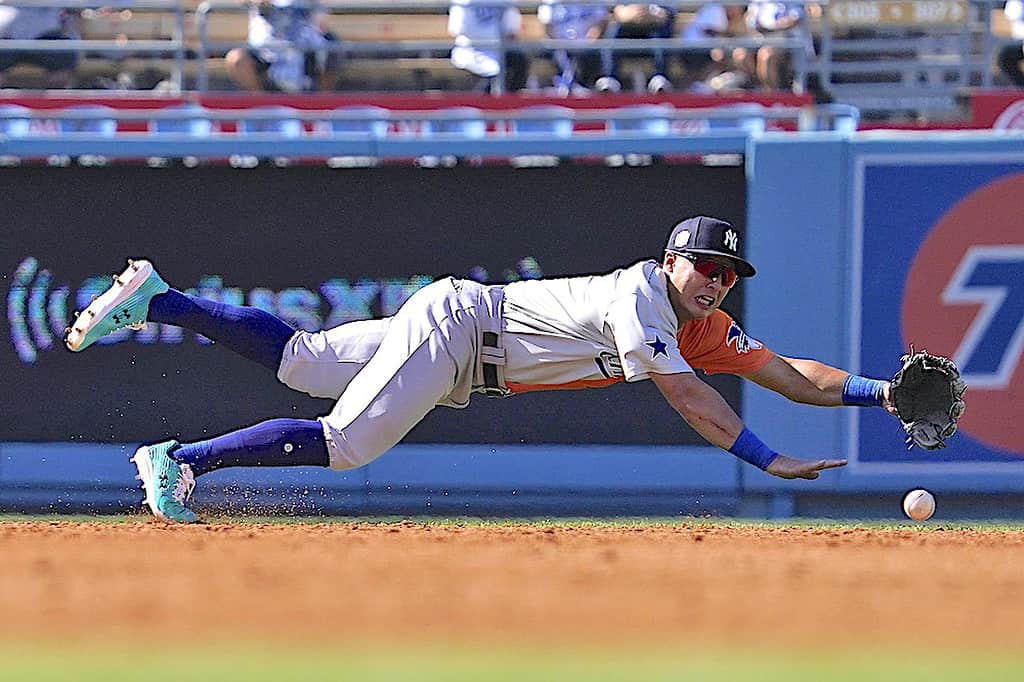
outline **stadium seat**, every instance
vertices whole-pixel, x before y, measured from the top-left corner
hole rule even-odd
[[[300,117],[300,112],[294,108],[285,106],[258,106],[246,109],[239,117],[236,131],[240,135],[272,133],[285,138],[295,138],[302,137],[305,127]],[[235,167],[251,168],[259,164],[259,158],[249,155],[234,155],[229,158],[229,163]],[[283,156],[278,156],[273,159],[274,166],[284,167],[291,165],[291,159]],[[260,118],[247,118],[244,113],[259,114]]]
[[[674,107],[667,105],[639,104],[641,105],[629,105],[618,108],[617,112],[627,116],[623,118],[609,118],[606,123],[606,129],[608,133],[613,134],[644,133],[659,136],[666,136],[670,134],[672,128],[670,115],[674,111]]]
[[[29,109],[23,106],[12,104],[0,105],[0,135],[15,137],[22,137],[31,133],[31,113]]]
[[[509,133],[514,134],[546,134],[561,138],[571,137],[573,130],[573,109],[556,105],[535,105],[521,108],[518,112],[527,116],[520,118],[512,118],[509,122]]]
[[[428,136],[435,134],[456,134],[473,139],[480,139],[486,135],[487,123],[481,110],[475,107],[448,107],[435,111],[438,115],[437,119],[426,120],[422,122],[421,133]]]
[[[117,132],[117,121],[113,108],[102,105],[72,105],[62,109],[62,113],[71,113],[89,115],[84,118],[58,118],[52,121],[39,121],[39,130],[55,130],[61,134],[94,134],[104,137],[114,137]],[[76,157],[80,166],[105,166],[112,158],[99,154],[81,154]],[[72,159],[70,155],[59,154],[48,157],[49,165],[66,166],[70,164]]]
[[[92,115],[87,118],[59,119],[58,128],[61,133],[95,133],[107,137],[113,137],[117,130],[117,123],[113,108],[101,105],[75,105],[66,107],[62,111],[66,113],[87,114]]]
[[[314,129],[318,133],[322,134],[343,133],[357,133],[368,134],[372,137],[381,138],[387,135],[389,128],[389,109],[370,105],[368,106],[352,106],[340,107],[333,110],[334,114],[350,115],[357,118],[339,118],[317,121]]]
[[[178,113],[181,117],[169,118],[155,118],[148,121],[147,128],[150,135],[183,134],[193,137],[202,138],[210,137],[215,131],[219,130],[219,124],[208,117],[209,110],[200,105],[192,103],[185,103],[164,108],[158,111],[162,113]],[[168,166],[170,162],[169,158],[153,156],[148,158],[147,163],[152,167],[159,168]],[[181,159],[184,166],[191,167],[199,166],[200,162],[196,156],[186,156]]]
[[[487,123],[481,110],[475,107],[461,106],[443,108],[434,112],[439,118],[420,121],[420,134],[427,137],[437,134],[448,135],[456,135],[470,139],[481,139],[485,137],[487,132]],[[427,168],[448,167],[453,167],[459,164],[459,157],[452,155],[426,155],[418,157],[416,161],[419,166]],[[480,157],[474,156],[469,160],[475,164],[481,161]]]
[[[716,109],[750,114],[748,116],[713,118],[708,119],[708,129],[721,131],[739,129],[747,133],[764,132],[766,125],[766,114],[764,105],[756,103],[740,103],[718,106]]]
[[[371,105],[356,105],[336,108],[332,111],[336,114],[343,114],[354,118],[335,118],[317,121],[314,127],[315,133],[328,135],[337,134],[363,134],[375,139],[386,137],[390,128],[389,110]],[[364,168],[377,166],[380,160],[376,156],[360,155],[338,155],[327,158],[327,165],[332,168]]]
[[[169,118],[155,118],[148,121],[147,127],[150,134],[187,134],[194,137],[207,137],[220,127],[215,122],[207,117],[209,110],[198,104],[187,103],[164,108],[158,111],[165,113],[178,113],[181,117]]]
[[[672,134],[672,124],[671,113],[675,110],[671,105],[648,104],[622,106],[615,111],[622,114],[624,118],[609,118],[606,122],[606,131],[612,135],[642,134],[660,137],[664,137]],[[605,164],[613,167],[628,166],[638,167],[651,165],[654,161],[654,156],[647,153],[624,153],[605,156]]]
[[[238,134],[274,133],[281,136],[290,138],[301,137],[304,131],[303,123],[299,116],[299,111],[291,107],[281,106],[258,106],[247,109],[239,118],[237,128]],[[260,118],[246,118],[244,113],[259,114]]]

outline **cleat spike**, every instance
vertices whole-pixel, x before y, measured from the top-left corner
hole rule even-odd
[[[64,332],[65,334],[69,334],[72,332],[72,328],[69,326],[67,327],[65,327]]]
[[[78,311],[73,311],[73,315],[76,319],[80,314],[80,312]]]

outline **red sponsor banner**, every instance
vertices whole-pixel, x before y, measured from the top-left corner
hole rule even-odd
[[[973,94],[971,98],[974,127],[981,128],[1006,129],[1024,129],[1024,90],[1014,89],[1009,90],[978,91]]]

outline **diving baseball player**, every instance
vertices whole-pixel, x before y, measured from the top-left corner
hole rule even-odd
[[[747,428],[719,394],[696,375],[695,370],[735,373],[797,402],[824,406],[867,405],[888,407],[889,382],[860,377],[812,360],[783,358],[748,335],[719,307],[739,277],[753,277],[756,269],[742,257],[740,229],[711,217],[692,217],[673,228],[662,261],[647,260],[603,275],[521,281],[498,287],[447,277],[417,291],[392,318],[352,322],[319,333],[297,330],[262,310],[211,302],[170,288],[147,261],[133,261],[111,286],[77,317],[65,340],[70,350],[80,352],[108,333],[148,321],[177,325],[198,332],[271,369],[285,385],[305,393],[338,400],[330,413],[317,419],[275,419],[207,440],[189,443],[170,441],[139,447],[134,456],[152,513],[167,521],[192,522],[197,518],[186,505],[198,476],[221,467],[318,465],[343,470],[363,466],[392,448],[435,406],[465,407],[474,391],[499,397],[539,390],[592,388],[651,379],[683,419],[712,444],[777,477],[815,479],[822,470],[845,465],[840,459],[801,460],[774,451]]]

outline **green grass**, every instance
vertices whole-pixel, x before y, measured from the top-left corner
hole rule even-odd
[[[357,680],[361,682],[412,680],[419,682],[598,682],[602,681],[645,682],[692,680],[703,682],[755,680],[762,682],[867,682],[930,682],[1024,680],[1024,656],[1007,652],[823,651],[794,642],[789,654],[766,651],[683,648],[679,651],[535,650],[504,648],[480,648],[412,647],[397,639],[389,646],[329,648],[293,648],[218,651],[209,647],[186,645],[167,646],[155,653],[105,647],[87,649],[55,645],[51,648],[1,648],[3,678],[10,680],[101,682],[183,682],[204,680],[229,681]]]

